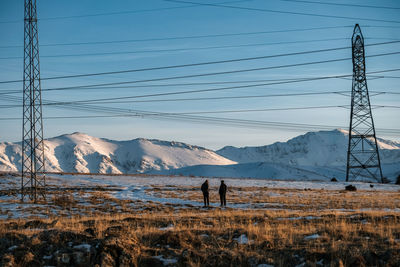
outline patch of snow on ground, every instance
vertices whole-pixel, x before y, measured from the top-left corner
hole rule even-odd
[[[166,227],[159,228],[159,230],[163,231],[167,231],[172,230],[174,229],[174,225],[171,224]]]
[[[172,264],[177,264],[178,260],[177,262],[177,259],[172,259],[174,258],[168,259],[169,258],[164,258],[163,255],[158,255],[160,256],[153,256],[153,258],[160,260],[163,264],[165,266]]]
[[[240,244],[250,244],[254,242],[254,241],[248,239],[248,237],[244,234],[240,235],[238,238],[234,238],[234,240],[235,240]]]
[[[277,220],[299,220],[304,219],[306,220],[321,219],[321,217],[315,216],[300,216],[298,217],[291,217],[281,218],[277,218]]]
[[[87,183],[94,185],[96,184],[117,186],[120,187],[126,187],[129,189],[143,189],[140,187],[157,186],[164,186],[172,184],[176,186],[198,186],[200,191],[200,187],[206,178],[190,177],[148,176],[111,176],[101,175],[97,176],[81,175],[64,175],[62,176],[55,176],[61,181],[74,184],[78,182],[87,185]],[[345,187],[351,183],[340,182],[306,181],[285,181],[262,179],[238,178],[217,178],[207,178],[211,187],[215,187],[220,185],[220,181],[223,179],[228,186],[243,187],[259,187],[295,189],[332,190],[344,190]],[[372,191],[398,191],[400,187],[392,184],[375,184],[374,188],[370,188],[369,183],[353,182],[352,184],[356,186],[358,190]]]
[[[15,245],[10,247],[9,246],[8,251],[12,251],[18,248],[19,247]]]
[[[91,249],[91,245],[87,244],[79,244],[81,245],[77,245],[73,247],[75,249],[87,252],[88,253],[89,253]]]
[[[303,239],[306,240],[311,240],[320,238],[320,235],[316,234],[311,235],[307,236]]]

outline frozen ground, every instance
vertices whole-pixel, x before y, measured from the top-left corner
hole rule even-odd
[[[233,187],[259,187],[295,189],[312,189],[335,190],[342,190],[346,185],[353,184],[360,190],[372,191],[399,191],[400,187],[393,184],[383,184],[375,183],[373,188],[370,187],[371,183],[353,182],[334,182],[312,181],[285,181],[261,179],[240,178],[202,178],[196,177],[162,176],[116,176],[98,175],[94,176],[88,175],[51,175],[52,183],[61,185],[64,184],[79,186],[84,186],[105,185],[119,187],[125,191],[140,191],[147,187],[154,186],[160,187],[165,186],[173,186],[177,187],[184,186],[197,186],[200,188],[201,184],[207,179],[211,187],[215,187],[219,186],[221,180],[224,180],[227,185]]]
[[[97,175],[48,175],[47,179],[50,190],[48,200],[55,203],[50,205],[36,204],[24,204],[19,201],[19,195],[14,191],[19,189],[20,177],[6,176],[0,178],[0,219],[33,216],[43,217],[55,215],[64,215],[81,214],[100,211],[107,212],[106,208],[111,212],[121,212],[156,208],[160,209],[167,207],[174,210],[184,208],[202,208],[202,201],[200,187],[206,178],[161,176],[119,176]],[[288,203],[290,198],[297,197],[301,199],[304,194],[315,194],[315,198],[324,195],[337,197],[338,194],[342,194],[346,185],[351,184],[356,186],[358,196],[370,197],[377,194],[388,195],[399,192],[400,187],[393,184],[331,182],[311,181],[283,181],[260,179],[236,178],[223,179],[230,189],[228,193],[228,208],[288,210],[305,209],[306,204],[296,203]],[[400,212],[399,208],[395,206],[381,207],[368,206],[358,209],[353,206],[335,206],[329,208],[338,212],[354,211],[381,210],[396,212]],[[212,207],[218,207],[218,199],[217,190],[222,178],[207,178],[210,182]],[[68,205],[69,201],[75,205]],[[322,210],[324,205],[320,205]]]

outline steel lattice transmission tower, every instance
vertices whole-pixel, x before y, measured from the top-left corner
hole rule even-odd
[[[356,24],[354,30],[352,38],[352,50],[353,72],[350,124],[347,162],[346,181],[362,178],[372,179],[378,181],[383,182],[383,180],[379,154],[369,96],[366,77],[364,39],[358,24]]]
[[[46,182],[44,174],[44,153],[43,132],[42,111],[41,88],[40,79],[39,56],[37,17],[36,0],[25,0],[24,9],[24,66],[23,89],[23,120],[22,153],[22,167],[21,196],[23,201],[25,196],[29,196],[29,199],[36,202],[39,198],[45,198],[45,192]]]

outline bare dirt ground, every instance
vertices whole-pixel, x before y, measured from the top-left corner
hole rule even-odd
[[[217,181],[211,181],[211,200],[214,204],[209,208],[202,208],[202,197],[198,186],[204,179],[178,182],[170,177],[157,178],[164,182],[153,182],[144,187],[137,186],[142,182],[134,179],[124,182],[114,178],[99,181],[96,177],[60,177],[49,177],[49,188],[46,202],[36,203],[21,203],[17,189],[18,177],[6,176],[0,181],[0,266],[207,266],[400,266],[400,194],[395,184],[393,190],[379,190],[377,185],[352,192],[345,191],[343,185],[328,186],[310,185],[291,186],[289,181],[279,186],[266,185],[261,181],[235,183],[228,180],[228,207],[221,209],[218,204]]]

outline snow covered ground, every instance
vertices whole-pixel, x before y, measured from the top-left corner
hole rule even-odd
[[[133,176],[85,175],[48,175],[48,185],[53,191],[62,190],[68,187],[73,196],[80,205],[89,206],[88,200],[94,194],[95,188],[104,189],[111,198],[116,199],[111,205],[118,206],[117,200],[128,201],[130,206],[139,210],[149,204],[155,204],[159,206],[168,205],[175,209],[196,207],[202,208],[202,197],[192,198],[193,194],[199,194],[201,185],[206,178],[163,176],[147,176],[143,175]],[[387,192],[388,194],[400,191],[400,186],[392,184],[375,184],[356,182],[349,183],[343,182],[297,181],[283,181],[262,179],[236,178],[224,178],[225,183],[240,197],[241,191],[251,191],[246,194],[260,194],[278,196],[282,193],[278,190],[296,190],[296,197],[313,190],[319,194],[336,194],[344,189],[346,185],[351,184],[356,186],[359,194],[370,195]],[[34,207],[44,207],[39,204],[24,204],[19,202],[19,196],[10,194],[7,190],[19,189],[19,177],[0,177],[0,187],[2,191],[0,198],[0,219],[30,216],[46,216]],[[258,201],[246,203],[229,200],[231,190],[228,194],[228,207],[243,209],[287,209],[286,204],[263,202]],[[212,194],[216,195],[217,189],[222,178],[208,178]],[[52,204],[52,216],[62,209]],[[218,207],[218,199],[213,198],[211,206]],[[178,195],[158,194],[159,191],[171,192]],[[99,200],[95,207],[101,207],[106,201]],[[83,209],[77,207],[69,211],[79,213]],[[388,209],[394,212],[400,212],[400,208]],[[289,191],[288,197],[295,195]],[[374,210],[369,207],[364,210]],[[294,209],[293,204],[289,208]]]
[[[137,191],[143,188],[157,186],[157,187],[170,186],[180,187],[181,186],[198,186],[200,190],[201,185],[207,178],[211,187],[215,187],[219,186],[221,180],[223,179],[227,185],[234,187],[260,187],[292,189],[312,189],[335,190],[343,190],[346,185],[353,184],[360,190],[371,191],[400,191],[400,186],[392,184],[385,184],[375,183],[373,188],[370,187],[370,183],[356,182],[335,182],[313,181],[288,181],[261,179],[241,178],[209,178],[177,176],[159,176],[145,175],[131,176],[83,175],[51,175],[53,181],[60,184],[65,183],[71,185],[92,185],[106,185],[120,187],[124,191]]]

